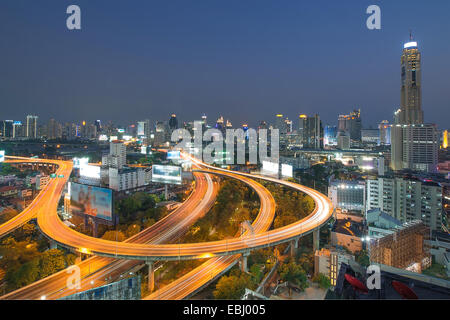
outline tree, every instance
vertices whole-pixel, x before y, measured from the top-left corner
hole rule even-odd
[[[116,241],[121,242],[125,240],[126,238],[124,234],[120,231],[117,231],[112,230],[105,232],[105,233],[102,237],[102,239],[112,241]]]
[[[241,272],[238,268],[233,268],[230,272],[229,276],[224,276],[220,278],[216,286],[216,290],[213,292],[215,299],[232,300],[240,299],[245,292],[245,288],[253,289],[257,286],[252,276],[246,273]]]
[[[367,251],[363,250],[357,253],[356,254],[356,262],[362,266],[364,267],[368,267],[370,264],[370,259],[368,255]]]
[[[2,214],[0,216],[0,224],[2,224],[6,222],[15,217],[18,213],[16,210],[8,208],[9,209],[4,210]]]
[[[22,265],[17,269],[11,269],[7,270],[5,277],[6,283],[7,281],[7,286],[9,290],[14,290],[23,286],[30,284],[38,279],[39,279],[39,260],[40,259],[36,258]]]
[[[56,249],[51,249],[43,253],[40,259],[39,266],[39,274],[40,278],[44,278],[65,268],[66,267],[66,263],[63,251]]]
[[[216,289],[213,294],[214,294],[215,299],[226,300],[236,300],[241,298],[245,291],[247,285],[247,281],[242,277],[238,277],[233,275],[234,276],[224,276],[217,282]]]
[[[126,231],[126,235],[128,238],[131,237],[140,232],[140,226],[136,224],[133,224],[129,226]]]
[[[328,277],[321,273],[318,273],[312,280],[317,283],[318,283],[320,288],[324,289],[328,289],[331,285],[331,281],[330,281],[329,277]]]
[[[300,265],[298,265],[293,261],[288,262],[290,263],[283,264],[279,267],[278,272],[281,280],[283,281],[287,281],[296,285],[300,287],[301,290],[304,290],[307,286],[307,277],[305,272]]]

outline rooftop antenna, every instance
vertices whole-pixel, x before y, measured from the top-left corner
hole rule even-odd
[[[413,40],[412,31],[410,28],[410,40],[412,41]]]

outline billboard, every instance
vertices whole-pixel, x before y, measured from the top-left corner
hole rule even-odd
[[[182,180],[181,173],[181,167],[175,166],[157,165],[153,165],[152,168],[152,182],[160,183],[175,184],[181,184]]]
[[[287,177],[293,177],[293,169],[292,165],[284,164],[282,164],[281,167],[281,172],[282,176]]]
[[[70,203],[70,210],[72,214],[87,215],[112,222],[113,221],[112,210],[113,205],[112,190],[108,189],[71,182],[69,185]]]
[[[121,280],[99,287],[81,292],[77,293],[64,297],[57,299],[60,300],[141,300],[141,276],[134,276],[134,277]]]
[[[167,154],[167,159],[172,160],[177,160],[181,158],[180,151],[169,151]]]
[[[80,169],[82,166],[87,165],[88,165],[89,159],[90,158],[83,157],[85,158],[80,158],[74,157],[73,160],[73,168]]]
[[[100,179],[100,173],[101,169],[100,166],[97,166],[85,164],[80,166],[80,176],[81,178],[96,179]]]
[[[4,150],[0,150],[0,163],[5,161],[5,152]]]
[[[262,169],[262,170],[266,172],[278,174],[279,166],[279,165],[280,164],[267,161],[263,161],[262,164],[263,164]]]

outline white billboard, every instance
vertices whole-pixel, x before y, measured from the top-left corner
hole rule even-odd
[[[83,166],[84,166],[88,165],[89,159],[90,158],[83,157],[85,158],[80,158],[74,157],[73,160],[73,168],[79,169]]]
[[[5,161],[5,152],[4,150],[0,150],[0,163]]]
[[[287,177],[293,178],[293,169],[292,165],[284,164],[282,164],[281,167],[281,172],[282,176]]]
[[[181,184],[182,180],[181,173],[181,167],[175,166],[157,165],[153,165],[152,168],[152,182],[160,183],[175,184]]]
[[[268,172],[278,174],[279,166],[279,165],[280,164],[267,161],[263,161],[262,163],[263,165],[262,170],[266,172]]]
[[[167,159],[172,160],[177,160],[181,158],[181,156],[180,151],[169,151],[167,154]]]
[[[80,168],[80,176],[81,178],[96,179],[100,179],[100,173],[101,169],[100,166],[86,165],[82,165]]]

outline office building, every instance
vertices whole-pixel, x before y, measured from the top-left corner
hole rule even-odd
[[[110,166],[108,175],[109,179],[109,188],[119,192],[140,187],[145,185],[149,181],[146,181],[146,177],[145,170],[141,168],[126,168],[118,169]]]
[[[303,148],[314,149],[323,149],[323,130],[322,123],[319,116],[317,114],[312,117],[304,116],[306,115],[301,115],[299,120],[300,122],[300,131],[303,136]]]
[[[338,134],[337,127],[335,126],[326,125],[324,129],[324,140],[323,145],[324,143],[324,147],[331,146],[337,146],[337,132]]]
[[[380,145],[390,145],[391,143],[391,126],[390,126],[388,121],[387,120],[383,120],[379,125],[379,141]]]
[[[360,109],[356,110],[354,110],[354,111],[347,115],[339,115],[338,122],[338,130],[348,132],[349,136],[350,134],[350,139],[355,142],[360,142],[361,138],[362,122]]]
[[[146,120],[140,121],[137,124],[137,137],[140,138],[146,139],[150,139],[150,120],[148,119],[144,119]]]
[[[428,241],[430,237],[430,231],[420,220],[416,220],[404,224],[393,233],[380,238],[370,239],[370,262],[377,263],[397,268],[419,273],[423,270],[431,266],[431,256]]]
[[[432,182],[423,182],[417,179],[402,177],[377,177],[379,178],[366,180],[366,188],[367,192],[366,199],[366,211],[378,208],[403,223],[415,220],[421,220],[434,231],[440,229],[442,221],[442,188],[439,184]]]
[[[391,169],[396,170],[409,169],[418,171],[431,172],[437,172],[439,141],[438,132],[435,124],[424,124],[424,118],[422,109],[421,84],[421,55],[418,49],[417,41],[410,41],[404,45],[403,53],[401,59],[401,77],[402,81],[401,92],[401,105],[400,109],[396,111],[394,116],[395,124],[391,126]]]
[[[331,286],[334,287],[336,284],[341,264],[342,263],[349,264],[355,261],[355,257],[343,250],[331,249],[322,248],[320,251],[316,250],[314,258],[314,275],[322,274],[326,276],[330,279]]]
[[[274,128],[279,130],[280,137],[287,134],[288,130],[287,124],[282,114],[277,114],[276,117],[275,121]]]
[[[355,211],[363,213],[365,208],[365,182],[356,180],[332,180],[329,185],[328,192],[328,196],[332,202],[334,207],[351,211]]]
[[[37,116],[29,115],[28,115],[26,119],[26,137],[29,139],[37,139],[38,135],[38,127],[37,122],[38,118]]]
[[[339,130],[337,134],[337,148],[341,150],[349,150],[351,147],[351,141],[349,133],[346,131]]]
[[[46,135],[48,139],[56,139],[61,138],[62,134],[62,127],[56,120],[52,118],[48,122],[46,130],[47,129]]]
[[[421,54],[418,48],[418,42],[412,41],[411,37],[411,41],[405,44],[401,58],[401,108],[398,116],[400,124],[424,124],[424,118],[422,109],[421,76]]]
[[[13,134],[13,125],[14,121],[12,120],[3,120],[1,123],[1,136],[5,138],[12,138]]]
[[[359,252],[364,249],[363,242],[363,237],[365,237],[365,228],[363,222],[359,219],[354,219],[350,216],[343,219],[337,219],[334,224],[331,230],[331,244],[336,247],[336,246],[345,248],[349,250],[350,252],[355,253]]]
[[[442,145],[441,143],[442,149],[447,149],[449,146],[450,134],[448,130],[444,130],[442,134]]]
[[[110,144],[110,151],[108,155],[104,155],[102,158],[102,166],[105,167],[111,168],[122,169],[125,164],[126,166],[126,145],[121,141],[115,140],[117,141],[111,141]]]
[[[368,145],[379,145],[380,143],[380,133],[379,129],[362,129],[361,132],[361,140],[363,144]]]
[[[177,114],[172,114],[168,124],[169,126],[170,133],[172,133],[174,130],[178,129],[178,121],[176,115]]]
[[[166,142],[170,141],[171,137],[169,133],[169,129],[167,123],[162,121],[158,121],[156,124],[156,128],[155,132],[154,143],[155,146],[161,146],[165,144]]]
[[[25,133],[25,129],[21,121],[14,121],[13,123],[12,138],[15,139],[19,138],[24,137]]]

